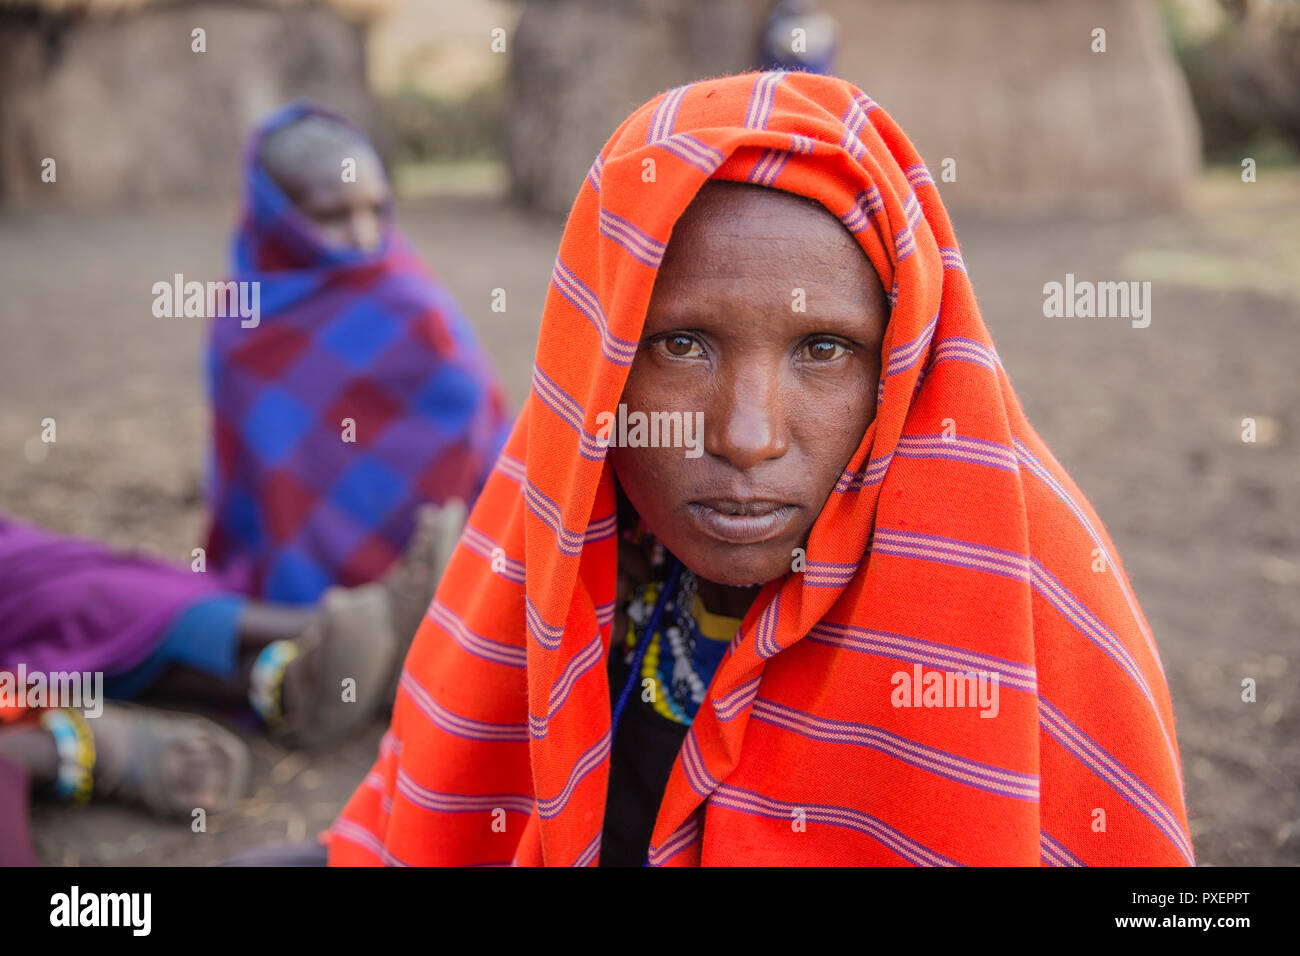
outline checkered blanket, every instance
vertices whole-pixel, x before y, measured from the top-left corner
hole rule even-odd
[[[309,603],[331,584],[357,585],[379,577],[400,553],[413,529],[413,512],[421,502],[476,498],[508,432],[504,403],[495,375],[452,297],[429,273],[399,233],[390,227],[381,252],[370,255],[325,247],[256,159],[260,142],[271,131],[307,113],[333,115],[310,103],[295,103],[271,115],[254,134],[247,149],[245,206],[234,238],[232,279],[260,282],[261,320],[252,328],[236,318],[215,318],[211,330],[208,358],[214,429],[207,498],[211,519],[207,560],[236,586],[268,599]]]

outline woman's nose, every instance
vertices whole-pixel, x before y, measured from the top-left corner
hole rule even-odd
[[[767,460],[782,457],[788,448],[784,409],[782,408],[779,370],[753,365],[746,368],[738,368],[723,376],[723,385],[713,393],[713,403],[704,410],[705,428],[705,452],[727,460],[737,470],[746,471]]]
[[[368,211],[360,211],[353,214],[348,220],[348,241],[356,248],[365,252],[374,252],[380,247],[382,240],[382,225],[378,216]]]

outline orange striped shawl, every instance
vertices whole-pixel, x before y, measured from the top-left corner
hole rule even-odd
[[[758,73],[690,83],[655,98],[622,123],[595,161],[567,222],[544,313],[531,393],[411,649],[379,759],[330,832],[331,863],[593,865],[599,856],[611,741],[607,671],[616,572],[615,485],[596,436],[598,413],[616,408],[672,227],[705,179],[747,181],[813,197],[842,219],[873,263],[892,302],[877,414],[810,533],[806,570],[766,584],[719,668],[671,773],[650,844],[652,865],[769,864],[1192,864],[1173,715],[1157,649],[1101,521],[1025,419],[981,319],[950,223],[930,174],[900,128],[866,95],[839,79],[805,74]],[[898,707],[899,677],[973,671],[999,675],[997,717],[973,707]]]

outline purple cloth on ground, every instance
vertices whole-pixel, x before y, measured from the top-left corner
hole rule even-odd
[[[30,671],[102,671],[106,674],[125,672],[144,661],[157,646],[174,617],[194,601],[225,591],[221,577],[141,556],[118,553],[92,541],[48,532],[0,513],[0,669],[13,671],[21,662]]]
[[[39,866],[40,862],[35,854],[31,839],[29,814],[30,778],[22,766],[0,755],[0,867]]]

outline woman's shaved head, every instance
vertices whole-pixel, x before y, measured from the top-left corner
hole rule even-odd
[[[302,213],[314,224],[322,240],[329,245],[371,252],[380,247],[391,200],[386,174],[375,150],[363,134],[349,126],[325,116],[309,114],[270,133],[260,145],[258,163]]]

